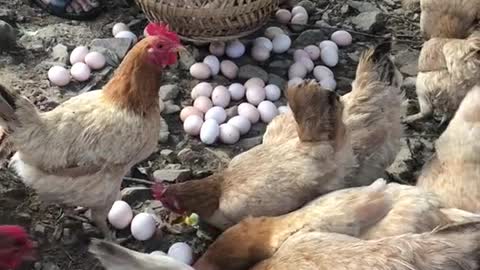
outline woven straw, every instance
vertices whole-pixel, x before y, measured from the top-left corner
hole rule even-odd
[[[274,11],[278,8],[279,0],[136,0],[137,4],[141,7],[149,20],[155,22],[164,22],[169,24],[172,30],[176,32],[185,40],[196,42],[224,41],[242,37],[247,35],[261,28],[268,20]]]

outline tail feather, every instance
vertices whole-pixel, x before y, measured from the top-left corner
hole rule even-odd
[[[458,209],[454,208],[445,208],[439,210],[453,223],[458,223],[473,222],[480,221],[480,214],[477,214]]]

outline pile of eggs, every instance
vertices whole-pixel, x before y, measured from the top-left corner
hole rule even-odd
[[[296,6],[290,11],[286,9],[281,9],[277,10],[276,14],[275,14],[277,21],[283,24],[287,24],[289,23],[303,25],[307,24],[308,22],[309,17],[307,11],[304,7],[300,6]]]
[[[182,109],[180,116],[186,133],[193,136],[200,136],[200,140],[206,144],[214,144],[219,138],[222,143],[229,144],[234,144],[239,140],[241,135],[247,134],[252,125],[260,121],[267,123],[271,122],[275,116],[279,115],[279,111],[286,112],[286,107],[281,105],[278,109],[273,102],[277,100],[281,97],[281,91],[279,87],[273,84],[265,85],[265,82],[259,78],[251,78],[243,84],[238,83],[234,83],[228,86],[218,85],[214,87],[209,82],[201,82],[194,87],[191,92],[191,96],[194,101],[192,106],[188,106]],[[231,101],[239,102],[245,98],[247,102],[243,102],[238,105],[237,110],[238,115],[231,115],[227,122],[227,113],[225,110],[229,105]]]

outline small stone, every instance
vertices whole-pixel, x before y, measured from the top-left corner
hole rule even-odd
[[[134,187],[127,187],[121,190],[121,192],[122,200],[126,202],[131,205],[132,205],[140,201],[145,201],[152,198],[151,188],[147,187],[136,186]]]
[[[302,49],[308,45],[317,44],[322,41],[326,39],[328,39],[322,30],[316,29],[310,29],[312,30],[307,30],[301,33],[299,37],[293,42],[293,47],[296,48],[300,48]]]
[[[395,62],[399,67],[400,65],[400,71],[408,76],[416,76],[418,72],[418,61],[419,53],[420,52],[407,49],[406,49],[399,52],[395,55]]]
[[[237,115],[238,113],[238,106],[236,105],[231,107],[225,110],[228,118],[231,118]]]
[[[0,51],[8,50],[13,48],[16,47],[16,34],[14,29],[11,25],[4,21],[0,20]]]
[[[55,62],[59,62],[64,64],[68,64],[69,58],[68,48],[65,45],[61,44],[57,44],[56,46],[52,48],[52,51],[51,56]]]
[[[34,269],[37,270],[41,270],[42,268],[42,264],[39,262],[35,262],[34,265]]]
[[[164,157],[171,157],[171,154],[172,156],[174,152],[172,150],[168,149],[164,149],[160,151],[160,155]]]
[[[273,84],[277,86],[282,90],[284,89],[287,83],[287,81],[280,76],[276,75],[277,74],[270,73],[269,75],[268,84]]]
[[[340,9],[341,14],[347,14],[349,12],[350,8],[350,6],[346,4],[344,4]]]
[[[381,10],[378,8],[372,3],[365,1],[348,1],[348,5],[350,6],[359,12],[379,11]]]
[[[40,235],[38,236],[43,236],[45,233],[45,226],[44,226],[40,224],[36,224],[34,228],[35,235],[36,234]]]
[[[166,100],[168,101],[164,102],[165,107],[163,111],[161,112],[164,114],[171,114],[179,112],[181,109],[179,105],[174,104],[172,100]]]
[[[171,100],[175,99],[178,95],[180,90],[178,86],[175,84],[168,84],[160,87],[159,91],[159,95],[161,99],[165,101],[167,100]]]
[[[90,44],[91,51],[97,51],[101,53],[103,52],[98,51],[97,48],[104,48],[109,50],[115,53],[118,58],[121,59],[126,55],[132,44],[132,40],[131,39],[123,38],[107,38],[103,39],[94,39]],[[105,56],[108,58],[106,55]]]
[[[60,270],[60,268],[55,264],[51,262],[48,262],[44,264],[42,268],[42,270]]]
[[[245,65],[240,67],[238,77],[241,80],[245,81],[251,78],[256,77],[257,77],[265,81],[265,82],[268,81],[268,73],[260,67],[253,65]]]
[[[319,20],[314,23],[320,27],[327,28],[331,28],[332,26],[328,23],[323,20]]]
[[[247,150],[252,148],[262,143],[263,136],[258,136],[254,137],[242,139],[237,143],[237,146],[244,150]]]
[[[19,223],[24,224],[30,223],[32,219],[31,215],[27,213],[21,212],[23,213],[18,213],[17,215],[17,219]]]
[[[300,2],[299,1],[298,6],[301,6],[305,8],[308,14],[312,14],[316,11],[316,7],[315,3],[312,2],[308,0],[304,0]]]
[[[188,169],[180,169],[174,170],[176,169],[164,170],[166,169],[162,170],[158,170],[154,171],[153,176],[156,182],[160,182],[165,181],[170,182],[183,181],[188,180],[191,176],[191,171]]]
[[[160,117],[160,131],[159,142],[162,143],[166,143],[168,140],[170,134],[167,122],[165,120],[163,117]]]
[[[379,30],[383,28],[384,27],[385,17],[383,13],[379,11],[370,11],[366,12],[363,12],[358,15],[352,19],[352,22],[358,30],[369,32],[374,32]]]
[[[293,64],[293,61],[289,59],[284,59],[280,60],[276,60],[271,62],[268,67],[269,72],[274,73],[280,76],[286,76],[286,75],[288,72],[289,67]]]

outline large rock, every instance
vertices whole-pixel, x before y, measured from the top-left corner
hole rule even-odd
[[[383,28],[384,26],[385,21],[385,17],[383,13],[379,11],[366,11],[368,12],[363,12],[358,15],[352,19],[353,24],[354,24],[356,29],[363,31],[370,32],[374,32],[379,30]]]
[[[241,66],[239,70],[238,77],[241,80],[247,80],[254,77],[257,77],[261,79],[266,82],[268,81],[268,73],[260,67],[253,65],[243,65],[245,66]]]
[[[0,20],[0,51],[9,50],[15,47],[16,45],[16,34],[14,29],[11,25],[4,21]]]
[[[316,29],[310,29],[312,30],[307,30],[301,33],[297,39],[293,42],[293,47],[296,48],[303,48],[308,45],[318,45],[318,43],[328,38],[323,32],[322,30]]]

